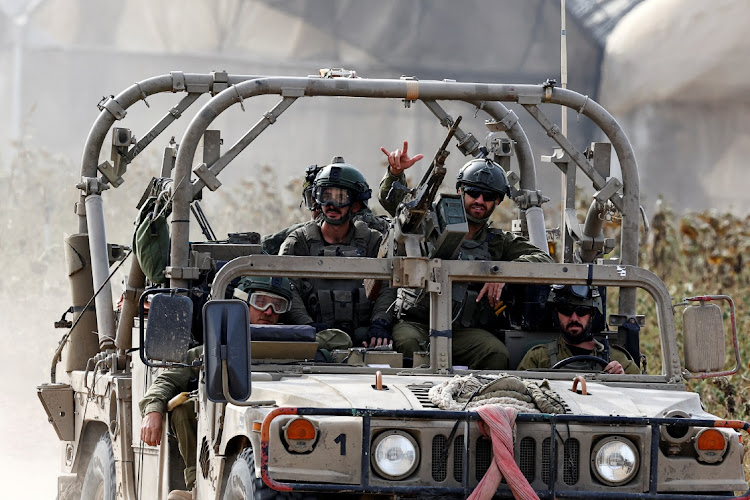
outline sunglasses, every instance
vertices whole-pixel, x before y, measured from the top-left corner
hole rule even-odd
[[[464,188],[463,192],[472,198],[476,199],[482,196],[484,201],[491,202],[495,201],[502,196],[501,194],[496,192],[479,189],[473,188]]]
[[[556,311],[565,316],[570,317],[574,313],[579,317],[590,315],[593,313],[593,308],[586,306],[577,306],[565,304],[556,304]]]

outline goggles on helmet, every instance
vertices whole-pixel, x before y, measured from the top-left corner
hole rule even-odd
[[[333,186],[317,186],[314,190],[314,199],[322,207],[327,205],[331,205],[337,208],[345,207],[351,205],[353,200],[351,190]]]
[[[560,303],[556,303],[555,306],[556,311],[565,316],[570,317],[574,313],[579,317],[593,314],[593,308],[588,306],[584,306]]]
[[[278,295],[267,292],[255,291],[250,294],[248,300],[248,304],[259,311],[265,311],[270,307],[274,313],[281,314],[288,311],[290,305],[287,299]]]
[[[591,287],[584,285],[562,285],[556,284],[552,285],[552,289],[556,291],[562,291],[567,287],[570,294],[571,295],[580,299],[587,299],[592,298],[593,293]]]
[[[317,204],[313,196],[313,192],[312,185],[303,191],[303,198],[304,204],[308,210],[313,210],[316,208]]]
[[[485,202],[492,202],[503,196],[502,194],[493,191],[485,190],[473,187],[464,187],[463,190],[464,193],[472,198],[476,199],[482,196]]]

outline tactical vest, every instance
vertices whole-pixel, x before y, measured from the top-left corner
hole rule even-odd
[[[338,328],[351,333],[360,326],[369,324],[373,305],[366,295],[362,280],[310,278],[302,280],[301,294],[307,310],[314,321],[327,323],[333,328]],[[367,257],[367,246],[370,236],[370,230],[366,224],[357,220],[354,224],[354,235],[350,244],[327,244],[324,240],[318,224],[307,224],[303,230],[305,238],[309,244],[309,256]]]
[[[453,311],[453,323],[467,328],[472,327],[483,327],[489,324],[492,319],[492,311],[487,301],[476,302],[479,292],[475,290],[469,289],[469,283],[463,282],[455,282],[452,287]],[[487,261],[493,259],[489,249],[489,242],[495,237],[495,233],[488,231],[485,239],[481,241],[471,240],[464,240],[461,244],[456,260],[472,261],[476,260]],[[429,298],[425,297],[414,307],[410,309],[407,318],[413,321],[426,322],[429,317]]]
[[[565,369],[589,371],[598,371],[603,368],[600,364],[590,361],[576,361],[565,366]],[[550,367],[554,366],[560,360],[558,354],[559,347],[558,344],[558,339],[554,339],[546,344],[546,348],[547,354],[550,360]],[[595,349],[590,354],[590,355],[603,358],[604,345],[595,340]]]

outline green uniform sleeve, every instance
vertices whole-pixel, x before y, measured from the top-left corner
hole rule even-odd
[[[496,236],[490,240],[489,245],[490,252],[494,260],[506,261],[535,262],[552,263],[553,259],[549,255],[538,248],[523,237],[515,235],[513,233],[497,230],[492,230]]]
[[[270,255],[278,255],[282,244],[291,233],[298,228],[303,226],[306,223],[297,223],[276,233],[264,236],[261,240],[261,244],[263,251]]]
[[[406,187],[406,176],[403,172],[397,176],[392,175],[388,167],[380,183],[380,188],[378,196],[378,199],[381,205],[392,217],[396,215],[396,210],[399,204],[403,199],[406,193],[400,190],[393,192],[392,200],[388,201],[386,198],[391,189],[393,183],[397,181]]]
[[[610,349],[610,360],[618,361],[622,366],[626,374],[640,374],[641,372],[639,368],[630,355],[625,349],[617,345],[612,345]]]
[[[167,409],[167,404],[171,398],[182,392],[188,391],[190,379],[198,376],[199,370],[197,367],[180,367],[166,370],[159,375],[153,382],[139,403],[141,413],[142,417],[151,412],[157,412],[164,414]],[[197,359],[203,354],[203,346],[199,346],[188,351],[185,363],[190,364]]]

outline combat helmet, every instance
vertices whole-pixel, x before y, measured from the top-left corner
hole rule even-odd
[[[547,302],[554,304],[568,304],[574,306],[586,306],[597,310],[600,314],[603,311],[601,295],[597,287],[584,285],[562,285],[556,284],[551,286],[550,292]]]
[[[250,304],[254,292],[265,292],[283,298],[285,303],[283,307],[278,308],[274,304],[274,312],[281,313],[288,311],[293,297],[291,282],[287,277],[250,277],[246,276],[241,278],[234,292],[234,297]]]
[[[329,204],[339,207],[348,206],[358,201],[367,207],[367,201],[371,196],[372,192],[365,178],[357,168],[350,164],[346,163],[342,157],[334,157],[332,163],[322,168],[317,174],[313,183],[313,194],[315,201],[322,206]],[[324,219],[329,223],[336,225],[342,224],[351,218],[353,214],[350,210],[344,218],[336,220],[329,219],[323,214]],[[333,197],[329,196],[331,191],[325,188],[338,188],[342,190]]]
[[[457,176],[456,189],[463,192],[472,188],[478,189],[491,192],[497,194],[497,202],[495,208],[503,200],[505,196],[510,194],[510,187],[504,170],[495,162],[488,158],[476,158],[469,161],[462,166]],[[467,217],[471,222],[480,223],[484,223],[491,215],[494,210],[494,206],[482,219],[471,216],[467,212]]]
[[[572,314],[573,309],[577,307],[585,307],[590,309],[592,313],[587,325],[582,334],[574,337],[564,330],[562,333],[563,337],[567,343],[575,345],[593,338],[592,331],[594,324],[596,310],[599,314],[603,314],[603,308],[601,295],[597,287],[584,285],[561,285],[557,284],[552,286],[548,298],[547,303],[552,305],[554,310],[558,311],[561,306],[566,306]],[[553,318],[553,323],[559,325],[559,319],[556,313]]]

